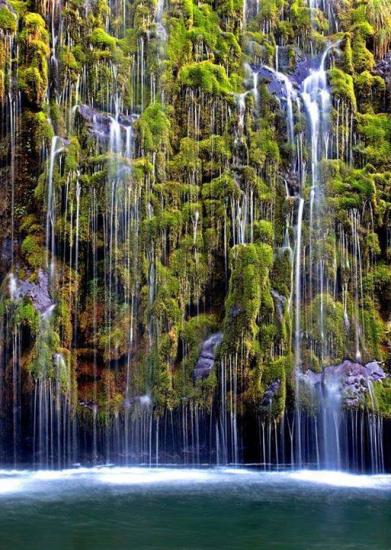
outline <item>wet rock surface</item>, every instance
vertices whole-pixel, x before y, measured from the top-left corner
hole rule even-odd
[[[51,299],[49,291],[49,283],[48,274],[40,269],[38,276],[38,282],[36,283],[21,280],[13,279],[12,286],[13,284],[12,298],[17,300],[25,297],[29,297],[37,310],[43,315],[49,311],[55,306],[55,302]]]
[[[203,342],[200,355],[193,371],[193,379],[196,380],[208,377],[211,371],[214,364],[215,355],[217,347],[221,343],[223,335],[219,332],[211,335]]]
[[[77,112],[87,125],[89,131],[99,139],[106,140],[110,138],[110,127],[113,117],[103,112],[97,110],[89,106],[82,104],[77,107]],[[134,115],[126,116],[121,114],[118,118],[119,124],[125,128],[132,125],[137,117]]]
[[[312,371],[308,370],[301,376],[301,380],[305,383],[319,390],[338,392],[345,405],[349,407],[357,407],[371,390],[371,384],[383,379],[387,376],[380,364],[376,360],[365,365],[349,360],[344,360],[340,365],[326,367],[321,373],[316,373]]]
[[[274,396],[276,395],[280,388],[281,384],[280,379],[276,379],[278,380],[273,381],[267,388],[262,398],[261,405],[261,407],[266,407],[271,406]]]
[[[278,319],[281,321],[283,320],[284,310],[286,305],[286,301],[287,301],[286,297],[278,293],[276,290],[272,289],[271,292],[275,306]]]
[[[379,61],[378,62],[375,69],[375,73],[384,78],[386,82],[388,87],[391,87],[391,52],[389,52],[384,58]]]
[[[260,80],[266,80],[268,83],[268,87],[271,94],[281,99],[286,99],[287,96],[285,83],[279,76],[268,67],[261,67],[258,72],[258,76]]]

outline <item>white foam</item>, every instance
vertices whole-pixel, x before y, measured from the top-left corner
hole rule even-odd
[[[391,475],[368,475],[354,474],[340,471],[316,470],[300,470],[288,474],[290,479],[307,482],[314,484],[320,484],[338,487],[357,488],[366,488],[391,489]]]
[[[23,485],[22,481],[20,479],[14,478],[2,478],[4,479],[0,479],[0,494],[5,494],[14,493],[22,489]]]
[[[371,489],[391,491],[391,475],[359,475],[337,471],[302,470],[275,472],[264,472],[254,469],[234,467],[203,468],[135,467],[126,467],[98,466],[91,468],[73,468],[61,470],[40,470],[36,471],[22,470],[0,470],[0,496],[15,493],[26,495],[31,493],[42,494],[56,493],[65,491],[78,492],[82,486],[87,489],[91,486],[107,486],[114,485],[119,487],[156,486],[175,488],[185,491],[190,487],[200,485],[205,487],[209,484],[226,486],[232,484],[238,487],[253,487],[260,491],[263,485],[278,485],[283,492],[284,488],[307,485],[342,488]]]
[[[151,484],[184,483],[205,482],[211,480],[213,477],[212,471],[208,470],[177,469],[157,468],[111,468],[106,470],[101,470],[98,474],[98,480],[103,483],[126,485]]]

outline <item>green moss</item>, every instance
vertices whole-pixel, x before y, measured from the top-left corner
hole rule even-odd
[[[145,151],[156,152],[163,146],[167,146],[169,140],[170,122],[165,110],[161,104],[156,102],[149,105],[143,112],[138,121],[138,126],[140,130],[142,147]]]
[[[40,106],[45,96],[48,83],[48,70],[47,59],[50,53],[48,32],[45,27],[45,21],[38,13],[27,13],[23,19],[23,29],[20,35],[23,47],[24,64],[19,68],[18,77],[19,86],[22,91],[29,102],[36,106]]]
[[[100,330],[97,342],[99,348],[103,354],[103,358],[107,361],[117,360],[124,356],[128,352],[129,342],[129,327],[131,324],[131,317],[128,308],[124,305],[118,309],[118,311],[109,324]]]
[[[53,357],[60,347],[60,340],[59,336],[47,320],[41,320],[41,321],[31,360],[27,367],[30,372],[35,379],[44,379],[55,378],[56,374],[56,366]]]
[[[365,161],[381,169],[391,169],[391,117],[387,114],[357,114],[358,145],[356,147],[357,151],[364,157]]]
[[[287,374],[291,373],[292,361],[290,356],[284,356],[273,360],[267,365],[263,372],[262,381],[262,394],[270,384],[278,380],[281,382],[278,390],[274,396],[271,405],[266,407],[262,412],[268,416],[270,415],[275,418],[280,418],[284,412],[286,404],[286,384]]]
[[[21,251],[30,267],[34,269],[38,269],[44,265],[45,255],[45,251],[42,245],[40,237],[36,235],[27,235],[23,241],[21,247]]]
[[[391,379],[387,378],[377,382],[374,382],[372,386],[373,389],[375,410],[373,411],[378,413],[382,416],[386,418],[391,418]],[[367,404],[371,407],[373,403],[370,402]]]
[[[366,15],[375,32],[374,33],[375,51],[381,59],[387,52],[391,43],[391,7],[388,0],[367,0],[366,5]]]
[[[39,112],[35,114],[35,122],[36,126],[35,131],[35,143],[38,150],[44,145],[48,146],[54,134],[53,129],[47,116],[43,111],[39,111]]]
[[[323,356],[323,367],[342,360],[345,354],[352,350],[351,348],[352,344],[346,331],[344,320],[344,309],[342,303],[333,299],[329,294],[318,294],[307,307],[307,311],[303,315],[303,321],[307,320],[307,333],[306,338],[308,341],[307,349],[313,349],[316,356],[320,358],[322,349],[330,350],[330,356],[327,357]],[[316,365],[310,363],[303,366],[316,371]],[[323,311],[323,325],[322,327],[320,312]]]
[[[369,166],[362,169],[354,169],[346,165],[341,161],[323,161],[322,166],[322,171],[323,177],[328,187],[330,204],[337,210],[337,214],[342,221],[345,219],[341,212],[354,208],[362,208],[369,202],[375,204],[376,198],[376,188],[374,175]]]
[[[195,5],[194,3],[192,12],[193,18],[191,27],[187,34],[188,39],[195,43],[200,42],[205,44],[209,48],[213,50],[216,46],[219,34],[218,15],[214,12],[212,7],[207,4]]]
[[[18,306],[15,315],[15,322],[18,324],[27,325],[30,329],[34,336],[38,332],[40,321],[40,316],[38,312],[34,306],[30,301],[25,300]]]
[[[80,145],[77,138],[73,136],[70,141],[67,147],[65,161],[65,166],[67,171],[71,171],[76,172],[79,166],[80,149]]]
[[[353,78],[348,74],[337,68],[333,68],[328,71],[329,77],[333,95],[345,101],[351,105],[353,109],[356,109],[356,100],[353,82]]]
[[[284,5],[284,0],[265,0],[260,6],[259,14],[261,19],[265,19],[276,23],[279,18],[279,16],[281,9]],[[291,6],[292,16],[297,16],[299,8],[299,2],[295,1]]]
[[[374,301],[370,296],[365,296],[365,302],[360,312],[360,324],[362,328],[362,334],[360,334],[360,345],[364,361],[370,361],[377,357],[380,360],[384,359],[384,351],[388,345],[386,340],[387,334],[387,328],[385,323],[381,317]]]
[[[254,223],[254,240],[265,243],[271,246],[273,245],[274,237],[274,230],[272,222],[265,220],[260,220]]]
[[[357,94],[358,101],[362,112],[372,112],[383,105],[384,95],[386,88],[384,80],[378,76],[373,76],[369,71],[365,71],[355,77],[354,81]]]
[[[178,176],[180,178],[186,175],[190,177],[197,173],[201,167],[201,161],[199,157],[198,147],[193,139],[186,137],[180,141],[180,149],[177,155],[170,161],[169,166],[174,176]]]
[[[269,126],[265,121],[264,127],[254,133],[251,140],[250,147],[250,159],[254,164],[264,168],[267,163],[272,163],[275,165],[279,163],[280,159],[279,145],[274,132],[274,128]]]
[[[262,243],[257,244],[237,245],[232,248],[230,254],[230,266],[231,274],[228,293],[225,303],[225,316],[223,332],[224,338],[222,349],[223,353],[229,350],[237,350],[242,341],[249,353],[254,354],[256,350],[255,340],[258,333],[257,318],[261,311],[262,303],[262,291],[268,275],[268,271],[272,264],[273,252],[269,245]]]
[[[0,100],[1,102],[4,98],[6,85],[5,84],[5,75],[3,70],[1,68],[0,71]]]
[[[362,34],[363,33],[356,33],[353,38],[352,45],[353,59],[353,63],[355,71],[360,73],[367,70],[372,71],[374,67],[375,63],[374,57],[371,51],[368,50],[366,46],[366,41]]]
[[[46,89],[47,84],[47,80],[42,77],[41,73],[38,68],[33,67],[29,67],[24,69],[19,72],[19,86],[22,91],[30,102],[39,104],[42,103]]]
[[[343,67],[345,72],[351,75],[354,72],[353,55],[351,44],[351,39],[349,35],[347,35],[345,39],[345,46],[343,54]]]
[[[216,65],[209,61],[205,61],[201,62],[191,63],[184,66],[180,69],[178,77],[181,85],[202,90],[203,92],[215,95],[223,95],[230,94],[234,91],[226,72],[222,66]]]
[[[0,29],[1,29],[5,32],[14,33],[16,32],[17,24],[17,20],[14,14],[4,6],[0,6]]]
[[[100,48],[106,48],[112,50],[115,48],[117,42],[116,38],[110,35],[102,28],[95,28],[91,34],[90,40],[93,46]]]
[[[203,408],[208,408],[212,407],[213,395],[217,381],[215,371],[209,374],[208,378],[203,380],[193,381],[193,372],[195,365],[200,353],[202,342],[211,334],[217,331],[219,327],[215,314],[200,314],[184,322],[179,333],[180,345],[184,355],[180,365],[177,366],[174,373],[173,385],[175,391],[179,396],[193,399]]]
[[[204,184],[202,188],[202,196],[206,198],[223,199],[227,197],[239,198],[241,194],[241,191],[239,186],[232,175],[228,173],[225,173],[218,177],[214,179],[209,183]]]
[[[181,312],[180,303],[178,299],[179,295],[179,280],[171,273],[170,269],[158,262],[156,268],[156,294],[152,303],[149,302],[146,306],[145,315],[146,313],[146,321],[149,322],[149,319],[153,319],[164,331],[168,332],[171,327],[179,324],[181,317]]]
[[[379,304],[385,311],[385,319],[391,310],[391,269],[390,265],[384,263],[380,263],[374,267],[367,277],[367,281],[370,285],[368,290],[375,293],[375,295]]]

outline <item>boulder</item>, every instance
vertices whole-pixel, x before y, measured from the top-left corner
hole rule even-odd
[[[55,303],[51,298],[49,291],[49,281],[48,274],[41,269],[38,273],[38,281],[37,283],[15,279],[11,274],[10,279],[10,289],[12,285],[12,299],[17,300],[21,299],[25,297],[29,297],[37,310],[43,317],[53,310]]]
[[[347,359],[338,365],[326,367],[321,373],[315,373],[309,370],[300,375],[300,379],[310,387],[317,391],[336,395],[347,407],[355,407],[362,403],[370,390],[371,383],[384,379],[387,376],[379,363],[375,361],[370,362],[365,365]]]
[[[263,395],[261,402],[261,407],[270,407],[272,403],[274,397],[279,390],[281,384],[280,379],[277,379],[271,383],[267,388],[264,394]]]
[[[222,332],[218,332],[211,335],[202,343],[201,352],[198,359],[193,371],[193,379],[196,380],[208,377],[212,369],[214,364],[215,354],[217,348],[222,340]]]

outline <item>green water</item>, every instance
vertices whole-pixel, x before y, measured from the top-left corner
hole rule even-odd
[[[391,482],[388,476],[366,477],[331,475],[324,479],[305,474],[265,474],[257,472],[181,470],[142,471],[138,469],[100,471],[59,475],[41,474],[9,474],[0,478],[0,549],[103,549],[283,549],[391,549]]]

